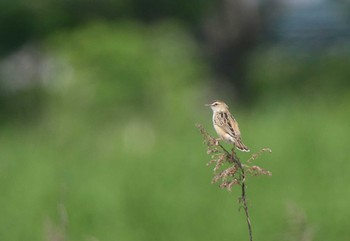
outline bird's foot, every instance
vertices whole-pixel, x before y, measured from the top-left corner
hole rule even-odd
[[[219,140],[220,142],[221,138],[216,138],[215,141],[215,145],[218,146],[219,146]]]

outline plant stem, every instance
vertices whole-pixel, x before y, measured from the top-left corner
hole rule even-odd
[[[248,227],[249,233],[250,241],[253,241],[252,232],[251,223],[248,210],[248,206],[246,201],[246,197],[245,188],[246,190],[245,181],[245,174],[243,168],[241,168],[242,174],[242,183],[241,181],[242,193],[241,200],[243,204],[243,206],[245,213]]]
[[[241,173],[240,177],[241,191],[241,196],[240,201],[243,205],[247,222],[249,234],[250,241],[253,241],[252,231],[251,222],[249,215],[249,213],[246,196],[246,187],[245,182],[246,178],[244,169],[242,163],[241,163],[239,158],[236,154],[234,148],[236,147],[233,147],[231,155],[219,142],[218,145],[227,155],[228,155],[230,160],[237,165]]]
[[[245,173],[243,166],[235,152],[233,147],[232,151],[231,158],[236,165],[237,165],[240,170],[241,174],[240,178],[241,188],[241,196],[240,201],[243,205],[247,222],[249,234],[250,241],[253,241],[252,232],[251,222],[250,220],[249,213],[246,196],[246,187],[245,182],[246,178]]]

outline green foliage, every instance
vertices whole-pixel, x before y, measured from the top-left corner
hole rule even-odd
[[[36,0],[30,3],[26,1],[17,0],[9,1],[0,1],[0,30],[2,34],[0,41],[0,56],[9,53],[26,42],[47,36],[63,28],[70,28],[83,25],[93,20],[104,19],[102,20],[111,21],[127,19],[136,19],[146,21],[155,21],[166,18],[177,19],[182,21],[190,27],[196,25],[203,16],[203,13],[208,10],[210,6],[214,5],[210,0],[202,0],[189,3],[185,0],[172,1],[168,0],[135,0],[131,1],[123,0],[103,0],[95,1],[73,0],[63,0],[59,1],[51,0]]]
[[[332,98],[337,95],[342,95],[347,94],[350,84],[348,80],[350,76],[350,69],[348,65],[350,60],[349,53],[341,48],[318,53],[309,53],[305,52],[299,53],[292,53],[285,48],[279,47],[273,48],[264,48],[255,52],[250,57],[248,72],[247,73],[252,93],[254,93],[253,98],[257,99],[264,98],[272,99],[281,98],[292,96],[297,96],[305,98]],[[346,46],[343,48],[348,49]]]
[[[141,112],[147,115],[168,115],[166,109],[177,109],[178,105],[191,102],[191,95],[196,93],[195,89],[190,90],[183,86],[194,87],[203,77],[203,65],[199,60],[194,43],[180,27],[172,23],[163,23],[151,28],[147,28],[141,25],[127,22],[119,25],[107,25],[103,23],[96,23],[71,33],[61,32],[50,39],[47,51],[55,53],[58,64],[61,68],[57,68],[52,80],[53,90],[57,92],[63,111],[67,110],[67,105],[75,112],[92,113],[106,115],[111,113],[120,114],[123,110],[126,113]],[[118,117],[123,119],[125,115]]]
[[[1,125],[0,146],[0,240],[50,240],[50,225],[60,227],[60,212],[56,206],[65,207],[68,217],[66,236],[69,240],[122,240],[232,240],[248,240],[243,213],[237,213],[235,202],[239,192],[233,186],[231,195],[210,185],[211,172],[205,165],[207,158],[201,137],[194,126],[195,122],[204,122],[207,129],[211,128],[211,112],[204,107],[201,98],[208,87],[206,68],[198,57],[198,51],[192,40],[181,26],[170,22],[147,26],[127,22],[114,25],[100,22],[80,28],[58,32],[44,42],[49,68],[42,87],[45,92],[42,113],[34,123],[16,123],[6,122]],[[350,96],[346,89],[341,90],[342,95],[330,94],[318,89],[319,99],[293,93],[292,86],[283,87],[277,82],[298,75],[299,63],[269,65],[257,60],[252,63],[252,77],[269,96],[253,108],[239,111],[232,105],[231,110],[239,122],[245,143],[255,152],[269,146],[274,152],[255,160],[274,173],[271,178],[256,178],[252,186],[248,180],[248,205],[251,212],[256,241],[291,240],[284,237],[289,224],[285,208],[287,202],[294,202],[306,213],[306,222],[314,231],[316,240],[346,240],[349,236],[347,219],[350,215],[349,194],[344,186],[350,181],[347,151],[350,116]],[[341,59],[316,62],[318,67],[324,66],[330,75],[325,80],[341,72],[342,86],[346,87],[345,78],[348,74]],[[242,160],[248,159],[249,154],[241,153]]]

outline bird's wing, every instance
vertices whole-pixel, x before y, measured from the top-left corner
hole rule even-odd
[[[231,114],[229,114],[229,118],[230,126],[232,126],[233,131],[234,129],[235,136],[236,138],[240,138],[241,134],[238,126],[238,122],[235,119]]]
[[[240,138],[240,133],[237,122],[234,118],[230,113],[222,112],[218,112],[214,119],[215,124],[222,128],[231,136],[235,138]]]

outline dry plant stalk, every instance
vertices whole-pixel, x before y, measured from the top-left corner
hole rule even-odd
[[[47,218],[46,222],[45,223],[45,235],[44,240],[51,241],[64,241],[68,240],[67,234],[68,218],[68,214],[66,209],[63,203],[58,204],[59,223],[56,224],[52,219]]]
[[[304,210],[295,203],[293,202],[288,202],[286,206],[287,210],[287,228],[284,234],[281,238],[282,239],[288,241],[296,241],[294,240],[303,241],[313,241],[315,236],[315,231],[313,226],[308,222],[306,214]]]
[[[259,157],[262,153],[267,152],[271,152],[271,149],[267,148],[263,148],[258,152],[254,154],[243,164],[240,160],[235,151],[235,147],[232,148],[231,153],[226,149],[211,136],[208,133],[200,124],[196,124],[196,126],[199,130],[203,137],[208,149],[207,154],[211,155],[211,160],[207,163],[207,167],[208,165],[215,164],[213,171],[214,176],[211,183],[220,183],[219,187],[227,189],[228,191],[232,191],[233,186],[237,185],[241,187],[241,195],[239,199],[239,202],[242,206],[245,212],[246,219],[248,227],[250,241],[253,241],[252,231],[252,227],[249,215],[249,211],[247,203],[246,190],[246,172],[253,176],[264,175],[272,176],[271,172],[264,169],[256,165],[251,165],[251,163]],[[230,166],[225,169],[223,164],[227,164]]]

